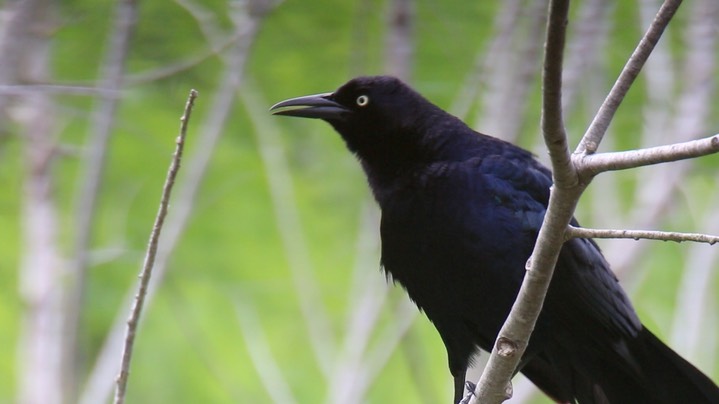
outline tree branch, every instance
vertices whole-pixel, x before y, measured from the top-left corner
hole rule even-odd
[[[248,55],[265,15],[251,10],[255,1],[264,3],[264,0],[251,0],[248,5],[243,2],[239,7],[231,7],[228,12],[232,18],[237,35],[237,40],[234,45],[223,57],[225,64],[215,92],[210,103],[209,112],[202,124],[194,143],[198,145],[194,153],[190,154],[186,160],[185,174],[180,182],[176,191],[178,195],[165,225],[165,236],[158,249],[154,274],[155,280],[150,286],[146,303],[150,302],[157,286],[161,284],[167,269],[167,265],[184,232],[186,226],[192,216],[196,198],[217,144],[222,134],[225,123],[231,114],[237,90],[241,87]],[[112,388],[109,375],[118,367],[116,352],[120,350],[125,319],[124,313],[120,312],[115,318],[89,376],[79,401],[82,404],[92,404],[104,401]],[[127,305],[132,301],[132,295],[130,291],[124,299]]]
[[[85,86],[70,84],[16,84],[14,85],[0,85],[0,95],[6,95],[21,96],[39,93],[49,95],[54,94],[88,96],[86,95],[110,97],[118,98],[120,93],[119,90],[108,89],[99,87]]]
[[[661,143],[673,143],[693,140],[699,133],[707,133],[716,87],[716,69],[717,61],[714,55],[718,38],[714,30],[715,22],[719,16],[718,3],[712,0],[703,0],[692,3],[682,36],[682,45],[686,48],[680,68],[675,68],[670,54],[669,45],[665,42],[658,43],[644,68],[645,88],[649,104],[643,111],[642,147]],[[636,228],[649,228],[668,213],[677,197],[677,188],[684,183],[693,166],[692,161],[688,160],[670,165],[663,165],[637,172],[637,186],[633,197],[635,206],[629,214],[618,221]],[[643,266],[637,265],[650,243],[623,243],[619,240],[609,240],[602,248],[614,271],[629,289],[635,288],[638,280],[645,279]],[[651,2],[640,2],[640,12],[643,26],[649,26],[655,13]]]
[[[719,134],[707,138],[668,145],[636,150],[617,152],[608,152],[597,154],[577,156],[575,162],[580,172],[593,176],[601,172],[627,169],[656,164],[699,157],[719,152]]]
[[[550,2],[548,22],[545,46],[545,56],[542,95],[543,95],[541,124],[545,142],[547,146],[551,160],[553,171],[555,187],[563,188],[577,186],[578,180],[576,171],[571,161],[566,132],[564,127],[561,98],[563,53],[565,44],[567,20],[569,5],[569,0],[556,0]]]
[[[645,239],[665,241],[673,241],[679,243],[686,241],[705,243],[712,245],[719,242],[719,236],[696,233],[670,232],[662,231],[640,230],[610,229],[597,229],[577,227],[569,225],[565,234],[565,239],[576,238],[603,238],[626,239],[632,239],[636,240]]]
[[[550,195],[549,206],[539,233],[535,248],[527,265],[527,271],[516,300],[506,321],[499,332],[486,367],[478,383],[470,403],[500,403],[511,395],[507,387],[525,350],[542,306],[563,241],[564,230],[570,221],[578,199],[584,188],[579,182],[569,152],[561,111],[561,67],[569,4],[568,0],[550,0],[547,33],[545,45],[545,63],[543,79],[543,96],[542,127],[546,144],[549,150],[555,175],[555,184]]]
[[[575,153],[590,154],[595,153],[615,113],[661,36],[664,30],[680,5],[682,0],[666,0],[660,9],[652,23],[629,59],[586,132]]]
[[[550,154],[554,176],[554,184],[551,190],[549,203],[535,246],[527,266],[527,271],[512,309],[497,338],[489,360],[470,402],[499,403],[511,395],[511,388],[507,388],[528,343],[530,336],[542,307],[564,239],[564,235],[579,198],[593,177],[581,175],[589,171],[585,168],[579,170],[580,163],[586,165],[587,155],[595,152],[618,106],[674,13],[680,2],[668,0],[660,10],[652,25],[641,41],[594,120],[575,155],[569,154],[562,116],[561,103],[562,54],[564,46],[569,0],[554,0],[550,2],[547,35],[545,45],[545,60],[543,80],[543,97],[542,126],[545,142]],[[717,140],[707,139],[708,143],[700,153],[696,144],[667,146],[647,155],[646,150],[630,153],[632,160],[626,160],[627,154],[606,154],[597,161],[610,160],[609,166],[635,167],[662,161],[670,161],[709,153],[715,148]]]
[[[140,283],[127,323],[125,342],[122,353],[122,360],[115,395],[114,404],[124,404],[126,389],[129,375],[129,370],[137,328],[151,277],[157,251],[158,243],[168,209],[169,201],[176,177],[179,170],[190,116],[198,94],[196,90],[191,90],[181,120],[180,132],[176,142],[176,147],[163,189],[158,213],[151,233],[148,247],[140,277]]]

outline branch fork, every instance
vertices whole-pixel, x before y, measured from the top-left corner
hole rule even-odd
[[[486,367],[474,391],[470,403],[500,403],[506,400],[506,387],[517,368],[542,307],[561,248],[567,237],[582,237],[621,236],[625,238],[648,238],[679,241],[690,240],[715,244],[719,239],[714,236],[663,232],[598,230],[568,227],[578,200],[595,175],[607,171],[625,169],[698,157],[719,152],[719,135],[683,143],[623,152],[601,153],[596,152],[617,109],[681,3],[681,0],[666,0],[625,66],[574,153],[570,154],[562,116],[561,98],[562,65],[569,5],[569,0],[550,0],[545,47],[543,89],[542,130],[552,163],[554,181],[547,210],[517,298],[507,319],[500,331]],[[506,346],[511,346],[511,354],[507,354]]]

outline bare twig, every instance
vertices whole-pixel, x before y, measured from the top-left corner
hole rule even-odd
[[[112,97],[117,97],[120,91],[95,87],[82,86],[70,84],[23,84],[21,85],[0,85],[0,95],[27,95],[35,93],[70,95],[77,95],[81,96],[96,95]]]
[[[628,61],[586,132],[576,151],[578,153],[591,154],[595,153],[616,111],[645,63],[669,22],[681,3],[681,0],[666,0],[660,9],[651,25],[630,57]]]
[[[647,66],[659,71],[648,75],[646,88],[651,101],[650,110],[645,113],[644,147],[658,143],[657,139],[669,143],[692,140],[708,130],[707,125],[711,116],[712,97],[716,92],[716,60],[714,56],[718,37],[713,28],[719,12],[715,0],[693,2],[690,7],[690,17],[685,26],[683,37],[685,56],[680,72],[674,73],[668,56],[661,49],[668,47],[658,43]],[[638,175],[635,207],[624,222],[633,227],[644,228],[653,225],[671,209],[679,186],[683,183],[693,165],[693,161],[682,161],[675,164],[655,167],[651,170],[642,170]],[[630,287],[642,278],[641,267],[636,265],[648,243],[622,243],[618,241],[606,243],[605,252],[615,272]],[[649,7],[642,3],[640,11]],[[675,93],[678,85],[680,89],[679,95]],[[650,20],[649,16],[642,19]],[[648,14],[647,10],[642,15]]]
[[[568,226],[565,236],[566,239],[573,238],[603,238],[626,239],[631,239],[635,240],[646,239],[677,242],[679,243],[687,241],[702,243],[707,243],[711,245],[719,242],[719,236],[715,236],[706,234],[694,233],[672,232],[661,231],[641,230],[609,229],[597,229]]]
[[[576,171],[571,162],[566,132],[565,131],[562,113],[562,96],[561,91],[563,58],[569,5],[568,1],[550,1],[548,24],[545,46],[545,56],[542,93],[543,97],[542,108],[542,130],[551,160],[553,171],[555,187],[560,188],[574,187],[578,182]]]
[[[657,166],[650,170],[640,170],[636,172],[637,186],[634,192],[633,205],[628,212],[623,212],[619,205],[620,198],[617,194],[617,176],[601,176],[596,179],[602,182],[595,185],[595,189],[601,189],[601,192],[594,192],[595,201],[593,206],[602,206],[604,209],[592,209],[595,222],[607,227],[622,227],[647,228],[655,225],[673,199],[675,187],[688,171],[687,162],[674,165]],[[639,146],[645,148],[658,144],[686,140],[672,125],[673,115],[679,113],[673,106],[676,99],[676,61],[672,56],[668,41],[659,41],[643,68],[646,96],[641,112],[643,125],[639,137]],[[607,261],[612,263],[612,269],[625,284],[625,288],[633,282],[627,282],[626,271],[631,269],[631,278],[638,274],[636,262],[652,243],[626,243],[619,239],[608,239],[603,243],[602,248]],[[660,0],[643,0],[638,2],[638,24],[644,31],[650,26],[661,2]],[[682,87],[686,88],[688,77],[682,80]],[[612,149],[612,144],[604,144],[608,151]]]
[[[671,8],[672,2],[668,0],[659,12],[654,24],[644,36],[594,121],[574,156],[570,156],[561,111],[561,68],[568,10],[568,0],[550,1],[545,57],[542,122],[544,137],[551,159],[554,177],[548,208],[533,251],[527,266],[527,272],[509,316],[500,331],[485,369],[470,402],[497,403],[506,399],[511,393],[507,386],[526,347],[531,333],[542,306],[563,241],[563,237],[579,198],[593,177],[582,159],[595,152],[618,105],[639,71],[675,10]],[[684,157],[695,156],[713,152],[718,141],[709,139],[702,152],[696,152],[696,148],[675,146],[671,153],[658,152],[647,158],[642,151],[632,154],[632,158],[639,162],[627,163],[622,153],[598,157],[612,161],[603,163],[603,167],[629,168],[661,161],[671,161]]]
[[[146,304],[151,301],[156,287],[162,282],[172,253],[178,244],[192,215],[197,195],[216,145],[222,135],[224,126],[231,113],[236,92],[241,86],[248,55],[265,14],[252,14],[244,7],[233,8],[232,14],[238,38],[234,45],[224,56],[225,67],[217,86],[219,90],[213,95],[209,114],[203,122],[194,143],[198,145],[195,153],[188,154],[185,164],[185,174],[178,185],[176,202],[168,216],[164,232],[165,236],[158,248],[154,273],[154,282],[150,283]],[[108,374],[112,374],[118,366],[116,352],[121,349],[122,334],[124,330],[125,313],[119,312],[108,334],[79,400],[80,404],[92,404],[103,401],[113,386],[108,382]],[[130,291],[124,301],[128,306],[133,298]]]
[[[156,255],[159,239],[168,209],[169,201],[176,177],[180,167],[185,141],[189,119],[197,96],[197,91],[191,89],[181,120],[180,132],[176,140],[176,147],[163,188],[160,205],[150,237],[148,247],[140,277],[139,286],[127,323],[125,342],[122,353],[122,358],[114,400],[114,404],[120,404],[124,403],[130,365],[136,333],[152,273]]]
[[[656,164],[700,157],[719,152],[719,134],[707,138],[663,146],[654,147],[645,149],[587,155],[580,157],[575,160],[579,170],[584,174],[592,176],[601,172],[627,169]]]

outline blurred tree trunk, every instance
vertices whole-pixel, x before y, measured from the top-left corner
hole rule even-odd
[[[57,247],[58,223],[53,188],[52,169],[55,151],[55,108],[50,96],[42,92],[29,90],[12,98],[8,96],[0,101],[3,115],[10,117],[17,125],[23,138],[25,173],[23,188],[21,222],[23,249],[20,262],[20,293],[24,306],[17,358],[20,371],[18,375],[18,402],[22,404],[54,404],[64,402],[65,394],[62,381],[63,302],[63,261]],[[0,49],[3,59],[0,69],[0,83],[9,85],[46,83],[49,77],[50,35],[54,29],[55,3],[48,0],[26,0],[10,5],[6,11],[9,16],[1,36]]]
[[[385,72],[408,82],[411,81],[412,68],[414,60],[413,56],[414,52],[414,2],[411,0],[390,0],[389,5],[388,22],[385,49]]]

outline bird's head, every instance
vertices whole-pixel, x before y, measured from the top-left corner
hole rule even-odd
[[[279,115],[321,119],[331,124],[347,143],[348,148],[363,160],[372,159],[373,155],[380,154],[383,161],[397,158],[399,154],[405,154],[415,149],[423,140],[418,138],[418,134],[422,133],[421,129],[436,111],[441,111],[397,78],[385,76],[359,77],[351,80],[333,92],[293,98],[278,103],[271,107],[272,114]]]

